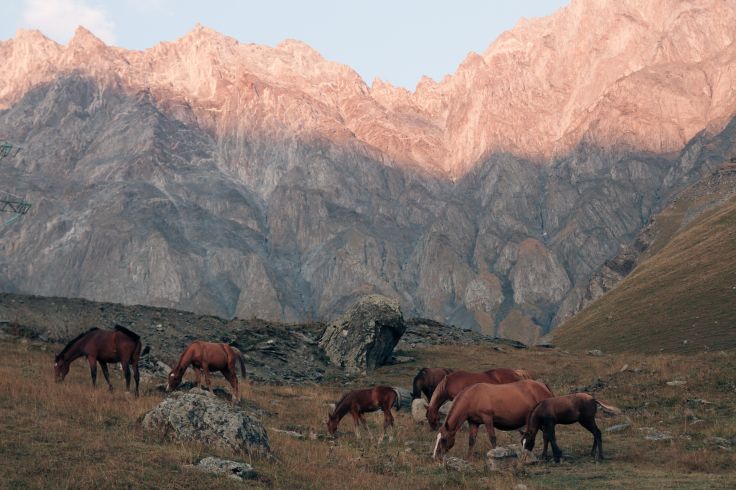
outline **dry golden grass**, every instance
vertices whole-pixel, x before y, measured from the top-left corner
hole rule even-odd
[[[560,464],[546,463],[524,466],[514,464],[500,472],[486,472],[481,456],[490,446],[484,432],[479,436],[472,474],[449,472],[429,459],[435,434],[412,421],[408,412],[398,412],[396,441],[378,445],[375,439],[355,440],[350,419],[343,419],[336,442],[325,438],[326,405],[348,388],[333,386],[277,386],[246,384],[244,403],[271,414],[264,419],[277,460],[250,460],[264,478],[245,485],[278,488],[512,488],[520,482],[530,488],[619,487],[626,488],[721,488],[736,485],[734,452],[708,442],[708,437],[736,438],[736,422],[734,418],[736,357],[733,353],[680,356],[626,354],[583,358],[555,350],[496,351],[486,347],[437,346],[414,352],[416,363],[382,367],[354,387],[385,383],[407,387],[420,365],[437,365],[476,369],[498,366],[528,367],[560,395],[600,377],[607,383],[597,396],[624,409],[633,426],[622,434],[603,433],[606,461],[597,465],[588,455],[593,437],[579,426],[558,427],[558,442],[568,457]],[[34,344],[2,341],[0,347],[5,354],[0,369],[0,406],[3,416],[0,433],[0,482],[6,488],[243,488],[243,484],[189,470],[186,466],[209,454],[248,461],[244,455],[221,453],[202,446],[181,444],[142,432],[139,421],[143,414],[163,398],[147,384],[139,400],[123,393],[119,373],[115,373],[115,393],[90,389],[87,363],[77,362],[63,386],[51,380],[51,354]],[[673,440],[656,442],[643,440],[646,426],[672,433]],[[463,458],[468,436],[462,432],[450,454]],[[375,437],[380,433],[381,414],[367,416]],[[518,434],[498,432],[500,444],[518,443]],[[304,439],[296,439],[269,429],[295,430],[308,436]],[[599,418],[599,427],[607,427],[625,418]],[[677,378],[687,383],[673,388],[664,383]],[[688,414],[704,421],[693,425]],[[709,404],[686,400],[705,399]],[[216,383],[226,386],[219,375]],[[620,373],[625,363],[630,369]]]
[[[707,350],[731,349],[736,347],[736,310],[733,306],[736,299],[736,199],[732,199],[726,204],[703,215],[682,230],[677,230],[674,225],[683,216],[664,216],[661,232],[647,258],[615,288],[580,312],[555,330],[554,342],[565,348],[581,350],[599,348],[609,351],[670,352],[695,352]],[[677,206],[669,210],[670,214],[676,214]]]

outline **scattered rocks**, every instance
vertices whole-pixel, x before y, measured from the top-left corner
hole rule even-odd
[[[615,433],[617,433],[622,432],[627,430],[631,427],[631,423],[619,423],[621,424],[616,424],[609,427],[605,429],[606,432]]]
[[[588,350],[587,353],[590,356],[599,357],[603,355],[602,351],[598,349],[591,349],[593,350]]]
[[[270,455],[269,439],[265,429],[260,422],[245,412],[243,408],[233,405],[199,389],[194,389],[185,393],[176,393],[162,402],[143,417],[143,428],[150,431],[157,431],[175,439],[198,441],[218,448],[236,451],[243,451],[251,455]]]
[[[296,431],[290,430],[279,429],[271,426],[270,430],[277,433],[283,434],[296,439],[305,439],[305,435],[301,433]]]
[[[341,367],[350,373],[360,373],[367,370],[372,370],[386,363],[390,358],[394,348],[405,331],[406,327],[398,302],[380,295],[370,295],[363,298],[348,309],[343,316],[326,327],[319,344],[333,364]]]
[[[730,447],[732,445],[732,441],[722,437],[712,436],[707,438],[703,441],[707,444],[714,445],[726,447]]]
[[[518,457],[521,450],[521,445],[510,445],[508,446],[499,446],[488,451],[486,455],[490,459],[497,459],[512,458]]]
[[[602,389],[606,386],[607,382],[599,378],[597,378],[590,383],[592,384],[587,385],[575,386],[573,389],[574,392],[585,392],[589,393],[598,391]]]
[[[664,431],[658,431],[651,427],[643,427],[639,429],[647,433],[644,437],[645,440],[652,441],[656,441],[671,440],[672,438],[671,433]]]
[[[257,477],[257,473],[251,465],[246,463],[228,460],[212,457],[205,457],[192,467],[205,472],[223,475],[229,478],[240,481],[248,479],[253,479]]]
[[[683,380],[672,380],[674,381],[670,381],[666,382],[666,385],[671,386],[681,386],[687,384],[687,382]]]

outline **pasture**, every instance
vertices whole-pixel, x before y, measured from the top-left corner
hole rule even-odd
[[[110,369],[115,391],[90,388],[88,363],[77,360],[63,384],[54,384],[52,372],[54,346],[32,341],[5,338],[0,344],[3,355],[0,364],[0,485],[6,488],[245,488],[461,488],[720,488],[736,486],[736,355],[733,351],[680,355],[613,354],[596,357],[554,349],[498,350],[483,346],[429,346],[411,352],[416,361],[381,368],[347,386],[329,385],[279,386],[242,382],[243,405],[259,410],[277,458],[248,460],[247,456],[214,451],[200,445],[182,444],[143,432],[139,419],[165,396],[154,387],[166,380],[142,381],[140,399],[124,393],[120,369]],[[590,455],[591,434],[578,425],[557,427],[557,440],[563,452],[562,463],[544,462],[527,465],[512,463],[501,471],[486,470],[483,457],[490,444],[481,428],[471,470],[458,473],[430,460],[435,434],[412,420],[408,410],[396,414],[396,440],[378,445],[375,439],[355,439],[349,416],[340,424],[336,441],[326,436],[327,405],[347,390],[381,383],[409,388],[414,374],[424,365],[479,370],[502,366],[528,369],[560,396],[584,385],[594,389],[594,395],[621,408],[625,415],[608,418],[599,413],[597,422],[603,433],[604,462],[596,463]],[[198,472],[188,465],[208,455],[250,461],[262,477],[244,484]],[[468,431],[461,431],[449,456],[464,457]],[[497,431],[499,445],[519,442],[520,434]],[[365,416],[375,436],[380,433],[381,413]],[[623,432],[609,433],[606,428],[620,423],[631,423]],[[220,374],[213,376],[214,385],[228,387]],[[302,439],[272,429],[298,432]],[[656,434],[666,436],[661,440],[646,440]],[[542,451],[540,435],[534,452]],[[685,381],[675,386],[666,384],[670,381]]]

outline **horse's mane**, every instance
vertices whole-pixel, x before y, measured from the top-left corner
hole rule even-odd
[[[439,398],[439,393],[444,392],[446,389],[446,384],[447,376],[445,376],[435,388],[434,393],[433,391],[432,397],[429,403],[430,408],[431,407],[435,401],[435,400]],[[439,409],[439,406],[436,408]]]
[[[514,371],[520,378],[525,379],[534,379],[531,374],[528,370],[521,368],[523,369],[515,369]]]
[[[98,327],[92,327],[86,331],[81,333],[67,343],[65,347],[54,357],[57,361],[70,349],[72,345],[78,341],[81,338],[85,336],[91,332],[97,330],[99,330]]]
[[[124,327],[122,325],[116,324],[114,327],[115,330],[123,333],[135,341],[138,342],[140,341],[140,337],[139,335]]]

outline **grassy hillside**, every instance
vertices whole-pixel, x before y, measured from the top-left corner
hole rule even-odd
[[[442,365],[476,370],[493,366],[525,367],[533,371],[560,395],[598,380],[597,396],[624,409],[624,417],[599,418],[606,460],[597,465],[589,455],[592,436],[579,426],[558,427],[558,441],[566,456],[561,464],[547,463],[511,467],[495,473],[486,470],[480,456],[490,447],[484,431],[479,436],[471,473],[451,472],[430,460],[434,434],[413,422],[407,411],[398,412],[397,441],[380,445],[368,439],[355,440],[350,420],[342,421],[337,441],[323,438],[326,403],[333,401],[347,388],[335,385],[281,386],[247,383],[243,403],[260,408],[277,460],[251,460],[262,479],[244,484],[197,472],[187,466],[210,454],[242,460],[244,455],[219,452],[194,444],[180,444],[141,431],[140,417],[163,398],[150,384],[145,384],[139,400],[122,393],[119,371],[113,370],[115,392],[90,389],[87,363],[77,361],[63,385],[54,384],[51,373],[53,347],[37,341],[0,340],[3,361],[0,366],[0,488],[341,488],[417,488],[725,488],[736,484],[736,421],[733,417],[736,395],[732,374],[736,368],[736,353],[702,353],[690,356],[625,354],[579,357],[557,349],[499,350],[490,345],[466,346],[429,346],[416,350],[416,362],[384,367],[353,383],[353,387],[382,383],[406,386],[421,365]],[[297,439],[275,432],[274,428],[317,434],[319,439]],[[464,457],[468,433],[461,432],[450,456]],[[498,432],[499,444],[518,443],[518,433]],[[643,438],[653,430],[669,433],[671,440],[649,441]],[[632,427],[620,433],[607,433],[604,428],[629,420]],[[376,435],[381,415],[367,416]],[[665,382],[675,379],[686,381],[682,386],[668,386]],[[215,382],[225,385],[219,374]]]
[[[714,194],[686,193],[683,197],[657,216],[657,232],[652,245],[637,267],[613,289],[555,330],[554,343],[568,349],[583,349],[598,348],[604,351],[673,352],[688,352],[736,348],[736,197],[701,214],[697,210]]]

